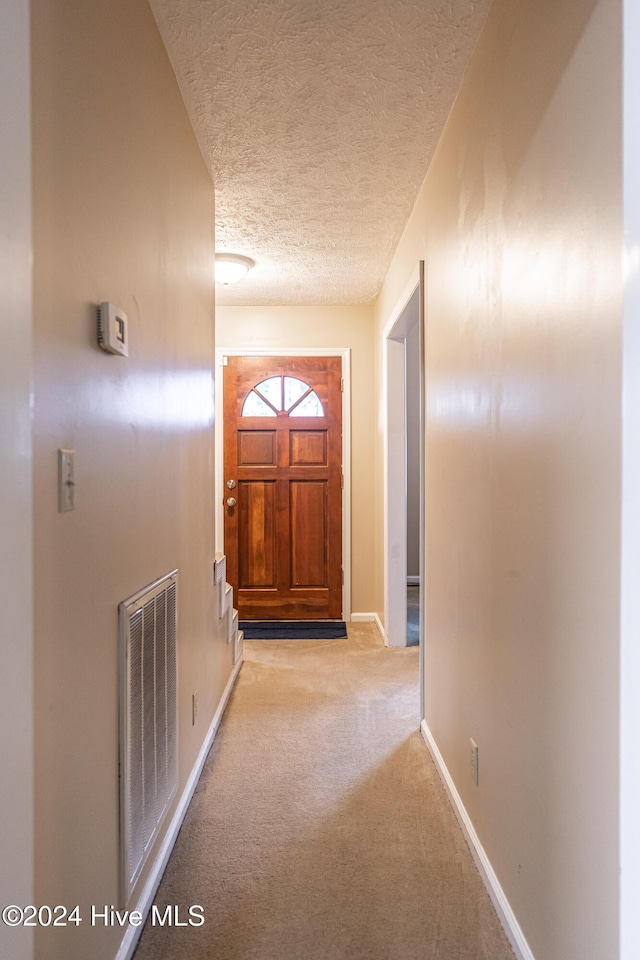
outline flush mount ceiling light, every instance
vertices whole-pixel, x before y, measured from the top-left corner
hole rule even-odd
[[[255,266],[255,261],[246,256],[229,253],[217,253],[215,256],[215,277],[216,283],[220,283],[225,285],[237,282],[242,279],[251,268]]]

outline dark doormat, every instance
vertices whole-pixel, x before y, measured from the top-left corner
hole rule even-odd
[[[344,621],[255,621],[246,620],[238,622],[238,627],[243,631],[245,640],[296,639],[318,640],[323,639],[342,639],[347,638],[346,626]]]

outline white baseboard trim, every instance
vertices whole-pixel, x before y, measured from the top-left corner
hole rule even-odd
[[[234,685],[243,662],[242,656],[234,666],[199,753],[163,841],[134,909],[146,919],[165,870],[209,752],[216,735]],[[131,960],[144,926],[144,922],[138,926],[129,925],[120,944],[115,960]]]
[[[407,584],[410,585],[420,585],[420,576],[408,575],[407,576]]]
[[[509,940],[518,960],[536,960],[497,877],[490,861],[482,845],[437,745],[425,720],[421,724],[421,732],[445,786],[454,811],[480,874]]]
[[[374,621],[383,640],[386,645],[387,643],[387,638],[385,630],[379,614],[376,612],[374,615]]]

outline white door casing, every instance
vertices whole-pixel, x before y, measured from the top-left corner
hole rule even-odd
[[[385,325],[382,336],[382,375],[384,502],[384,625],[385,642],[390,646],[405,646],[407,641],[407,558],[406,409],[405,339],[409,329],[416,320],[407,308],[417,291],[420,353],[420,532],[420,660],[421,721],[424,717],[424,662],[426,587],[425,562],[425,422],[424,345],[424,264],[420,262]]]

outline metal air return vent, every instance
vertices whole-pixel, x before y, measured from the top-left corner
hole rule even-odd
[[[178,571],[175,570],[120,604],[120,807],[123,902],[127,906],[135,884],[142,871],[177,788],[177,593]]]

